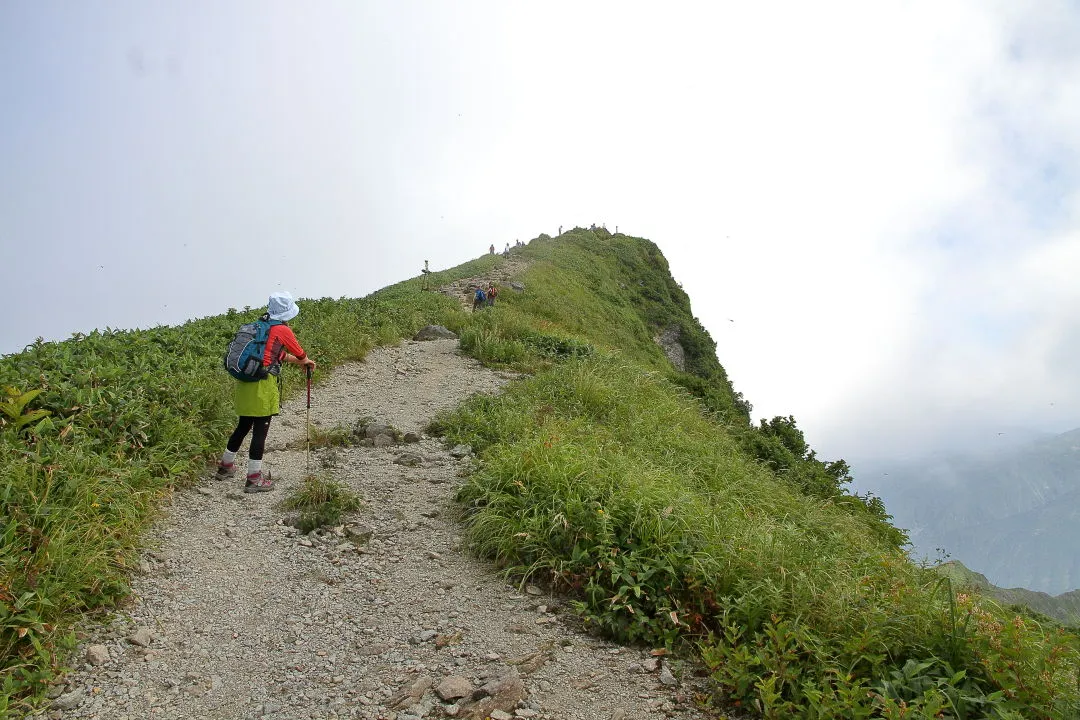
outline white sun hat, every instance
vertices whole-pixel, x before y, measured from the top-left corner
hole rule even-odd
[[[290,293],[286,291],[276,292],[270,295],[268,305],[268,311],[270,319],[283,322],[288,321],[296,317],[300,311],[298,306]]]

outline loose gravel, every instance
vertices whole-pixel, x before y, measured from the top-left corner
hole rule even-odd
[[[242,480],[208,480],[172,496],[162,519],[150,532],[130,603],[106,623],[82,627],[76,668],[51,690],[51,705],[36,717],[125,720],[199,718],[357,718],[387,720],[452,717],[628,720],[671,716],[692,719],[708,717],[693,704],[701,682],[692,669],[582,633],[565,600],[532,585],[514,586],[464,551],[451,500],[472,458],[457,458],[424,431],[433,414],[456,406],[473,393],[495,393],[514,376],[489,370],[460,353],[455,339],[377,348],[363,362],[344,365],[313,390],[311,420],[322,427],[351,426],[366,417],[420,436],[417,443],[304,451],[305,397],[297,392],[271,426],[266,463],[278,487],[273,493],[242,494]],[[362,497],[365,505],[341,526],[302,534],[287,524],[278,503],[307,474],[309,458],[312,471],[328,471]],[[407,451],[420,455],[416,467],[395,463]]]

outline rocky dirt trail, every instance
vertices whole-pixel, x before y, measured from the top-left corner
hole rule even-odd
[[[500,262],[486,274],[479,276],[463,278],[438,288],[438,291],[460,302],[463,309],[471,311],[473,304],[473,295],[476,288],[481,287],[486,290],[487,286],[493,283],[497,284],[502,292],[511,291],[524,291],[524,286],[514,280],[520,277],[528,265],[517,253],[515,249],[511,249],[508,258]]]
[[[451,500],[471,459],[455,457],[437,440],[422,434],[435,412],[456,406],[473,393],[494,393],[512,377],[488,370],[461,354],[452,338],[374,349],[364,362],[342,366],[313,391],[312,421],[324,427],[349,425],[366,416],[420,436],[416,443],[313,450],[311,471],[327,469],[358,493],[366,503],[343,527],[300,535],[276,505],[305,476],[304,397],[291,399],[271,427],[267,456],[278,490],[253,496],[240,493],[242,480],[207,480],[198,487],[175,493],[150,536],[131,602],[107,624],[82,627],[77,669],[52,691],[52,705],[36,717],[129,720],[148,718],[355,718],[397,720],[446,717],[611,720],[673,716],[690,719],[706,717],[692,705],[698,679],[639,648],[627,648],[581,633],[565,601],[531,585],[520,590],[464,551]]]

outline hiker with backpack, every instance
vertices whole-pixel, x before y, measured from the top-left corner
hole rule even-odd
[[[474,294],[473,312],[476,312],[478,308],[482,308],[485,306],[487,298],[483,288],[478,286]]]
[[[257,322],[243,325],[228,349],[225,359],[225,367],[237,381],[234,388],[234,401],[239,420],[220,459],[216,474],[219,479],[230,478],[236,474],[235,457],[247,433],[252,432],[244,491],[248,494],[273,490],[271,473],[262,471],[262,461],[267,433],[273,416],[280,413],[279,375],[282,361],[304,366],[310,373],[317,365],[306,353],[287,323],[298,315],[299,308],[289,292],[275,292],[270,296],[267,310]]]
[[[491,284],[488,289],[486,297],[487,297],[487,305],[490,307],[494,307],[496,299],[498,295],[498,291],[497,287],[493,284]]]

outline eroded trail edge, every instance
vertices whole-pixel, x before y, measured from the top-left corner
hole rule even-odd
[[[462,549],[461,529],[448,512],[468,459],[453,458],[438,440],[421,434],[434,413],[457,406],[473,393],[496,393],[511,377],[488,370],[459,353],[456,339],[375,348],[364,362],[344,365],[313,391],[312,421],[322,426],[352,426],[364,416],[422,435],[417,444],[313,450],[311,469],[328,469],[363,498],[366,506],[350,517],[348,530],[303,535],[285,524],[277,504],[305,475],[303,396],[288,402],[270,429],[267,460],[279,489],[257,496],[240,493],[242,481],[207,481],[198,488],[176,493],[149,537],[141,575],[135,578],[132,602],[108,625],[87,627],[77,656],[82,665],[53,690],[53,708],[40,714],[54,718],[268,718],[357,718],[392,720],[447,717],[542,718],[575,720],[704,716],[693,708],[691,678],[640,649],[626,648],[583,634],[563,601],[532,587],[520,592]],[[419,455],[416,467],[396,463],[405,452]]]

